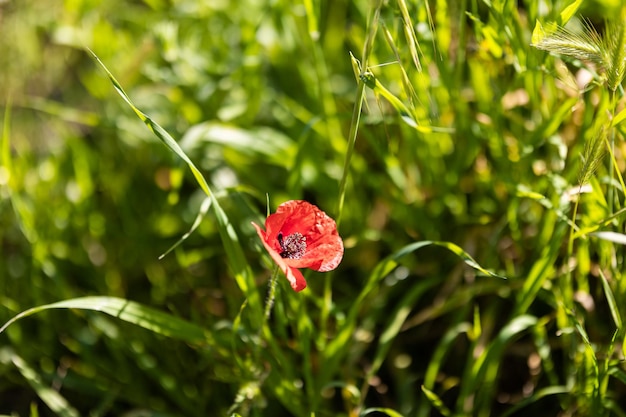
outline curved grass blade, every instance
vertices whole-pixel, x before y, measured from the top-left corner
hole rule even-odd
[[[403,417],[402,414],[401,414],[394,410],[387,408],[383,408],[378,407],[374,408],[370,408],[366,409],[361,412],[360,416],[364,416],[368,415],[372,413],[383,413],[390,417]]]
[[[468,265],[473,268],[485,275],[498,278],[506,279],[506,277],[492,272],[486,269],[481,266],[466,252],[461,248],[455,244],[450,242],[433,241],[429,244],[440,246],[445,248],[449,250],[455,254],[460,258]]]
[[[563,10],[559,15],[557,22],[557,24],[561,26],[565,25],[578,10],[584,0],[575,0],[570,4],[566,7]]]
[[[118,93],[137,115],[164,144],[186,162],[198,183],[202,189],[207,195],[212,195],[207,182],[204,177],[194,164],[184,152],[178,144],[167,131],[136,107],[117,80],[95,53],[91,49],[87,48],[89,52],[105,72]]]
[[[381,334],[374,359],[367,373],[368,377],[375,375],[386,358],[388,353],[395,338],[401,330],[407,318],[412,312],[415,301],[424,293],[441,282],[439,277],[432,277],[413,286],[410,290],[401,300],[390,316],[391,318],[385,329]]]
[[[355,328],[358,315],[365,299],[371,292],[375,290],[377,284],[392,271],[396,268],[399,259],[406,255],[424,247],[434,245],[443,247],[451,251],[461,258],[464,262],[473,268],[489,276],[500,278],[506,278],[485,269],[481,266],[468,254],[458,246],[450,242],[432,241],[420,241],[407,245],[377,264],[360,294],[356,299],[349,312],[345,323],[333,340],[329,343],[324,351],[324,356],[328,365],[322,370],[322,374],[337,369],[336,364],[343,360],[349,341],[353,334]],[[385,344],[380,348],[385,350],[385,345],[391,341],[400,330],[398,323],[392,321],[386,335]],[[322,382],[326,381],[330,379],[330,375],[326,374],[321,377]]]
[[[594,236],[600,239],[612,242],[618,244],[622,245],[626,245],[626,234],[616,232],[608,231],[600,231],[596,232],[589,233],[589,236]]]
[[[533,191],[523,184],[519,184],[516,189],[516,195],[519,197],[532,199],[540,204],[545,208],[554,212],[562,221],[567,223],[571,227],[576,230],[578,230],[578,226],[568,218],[562,210],[554,205],[549,199],[542,194]]]
[[[187,163],[200,187],[211,200],[218,225],[218,230],[234,276],[239,287],[249,300],[249,305],[252,311],[251,320],[256,327],[261,326],[262,309],[260,297],[256,290],[253,274],[246,260],[237,235],[230,221],[221,207],[216,197],[211,191],[207,182],[204,177],[174,139],[159,125],[138,109],[132,102],[119,83],[94,52],[88,49],[89,52],[106,73],[118,93],[137,115],[153,132],[163,143]]]
[[[3,348],[0,352],[0,363],[7,364],[12,363],[18,370],[37,394],[43,403],[53,411],[55,415],[62,417],[80,417],[78,411],[70,405],[66,399],[61,394],[44,383],[40,375],[32,368],[18,355],[10,348]]]
[[[398,0],[398,6],[400,10],[402,19],[404,32],[411,56],[415,66],[418,71],[422,72],[422,67],[419,56],[422,52],[418,42],[416,33],[414,27],[415,27],[413,23],[405,1],[403,0]]]
[[[189,231],[187,232],[176,242],[168,249],[164,253],[160,255],[158,259],[161,260],[184,241],[195,231],[202,221],[210,208],[213,199],[206,197],[201,206],[198,214],[196,218]]]
[[[520,336],[520,334],[532,327],[537,325],[538,321],[537,317],[529,315],[520,315],[511,320],[508,324],[504,326],[497,336],[489,345],[481,356],[477,358],[471,370],[471,374],[464,378],[460,398],[466,398],[471,395],[477,386],[483,386],[486,388],[480,391],[480,398],[477,397],[477,404],[481,403],[485,404],[495,388],[498,372],[500,368],[502,356],[507,345],[515,338]]]
[[[525,398],[502,414],[501,417],[507,417],[514,414],[523,408],[537,402],[544,397],[562,394],[569,395],[572,389],[565,386],[551,386],[537,391],[527,398]]]
[[[432,391],[428,389],[422,384],[421,389],[431,404],[436,408],[439,413],[445,417],[452,415],[451,411],[447,408],[442,400]]]
[[[75,298],[31,308],[22,312],[11,319],[0,328],[0,333],[17,321],[21,319],[46,310],[55,309],[75,309],[95,311],[104,313],[164,336],[194,344],[212,344],[212,337],[205,329],[197,325],[172,315],[132,301],[116,297],[98,296],[90,296],[86,297]]]
[[[599,273],[601,280],[606,299],[614,322],[618,330],[621,330],[622,324],[621,315],[615,297],[607,279],[601,269],[599,269]]]

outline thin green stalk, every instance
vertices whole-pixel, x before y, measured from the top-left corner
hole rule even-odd
[[[274,268],[272,275],[269,282],[269,289],[268,294],[265,305],[264,314],[264,321],[263,325],[265,327],[269,319],[273,305],[275,300],[277,283],[279,274],[279,267],[276,265]]]
[[[365,80],[359,76],[354,108],[353,111],[348,139],[348,147],[346,153],[341,181],[340,182],[338,204],[336,212],[336,220],[338,226],[340,224],[345,197],[346,187],[350,164],[356,141],[360,119],[365,93]],[[362,59],[361,74],[367,70],[368,58],[372,48],[374,39],[377,31],[383,1],[379,0],[374,11],[367,37],[364,47]]]
[[[353,109],[352,119],[350,129],[348,140],[348,146],[345,159],[342,176],[339,187],[339,193],[338,204],[336,212],[336,222],[339,227],[341,219],[345,197],[346,186],[349,173],[349,168],[356,141],[361,112],[365,93],[365,84],[363,80],[359,80],[357,89],[355,105]]]
[[[355,147],[360,119],[363,104],[365,95],[365,81],[359,76],[355,101],[352,116],[348,140],[348,147],[346,153],[341,181],[340,180],[338,202],[335,218],[338,228],[340,224],[343,208],[351,158]],[[324,302],[320,317],[321,328],[320,333],[320,344],[323,349],[327,339],[327,323],[330,310],[332,304],[331,279],[331,275],[326,274],[324,286]],[[368,58],[371,51],[377,29],[383,1],[379,0],[375,7],[369,27],[368,35],[364,46],[361,71],[366,71]]]
[[[609,159],[609,178],[610,178],[607,197],[608,204],[609,210],[609,215],[613,213],[614,207],[614,198],[613,181],[615,173],[614,164],[614,155],[615,133],[615,129],[611,129],[609,133],[609,152],[611,156]],[[615,115],[615,96],[614,92],[610,91],[612,111],[613,115],[612,120]]]

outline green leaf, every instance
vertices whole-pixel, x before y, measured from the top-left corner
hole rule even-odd
[[[558,22],[557,22],[559,26],[564,26],[578,10],[584,0],[576,0],[563,9],[559,16]]]
[[[204,328],[182,319],[139,303],[116,297],[98,296],[90,296],[61,301],[32,308],[24,311],[12,318],[0,328],[0,334],[10,325],[21,319],[46,310],[55,309],[75,309],[96,311],[104,313],[164,336],[195,344],[211,344],[212,337]]]

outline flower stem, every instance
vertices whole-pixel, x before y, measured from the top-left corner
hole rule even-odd
[[[269,290],[265,305],[264,318],[265,324],[268,320],[274,303],[276,292],[276,287],[279,274],[279,270],[278,266],[275,266],[270,280],[269,286]]]

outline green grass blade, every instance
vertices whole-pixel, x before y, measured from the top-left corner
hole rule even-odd
[[[602,285],[613,320],[618,330],[621,330],[622,324],[621,315],[615,297],[607,279],[601,269],[598,269],[600,276]]]
[[[496,386],[498,372],[501,365],[501,358],[507,345],[510,343],[523,332],[536,325],[538,321],[536,317],[528,315],[521,315],[514,318],[499,332],[497,337],[492,341],[481,356],[475,361],[470,378],[463,380],[463,384],[459,398],[461,400],[470,396],[474,396],[475,387],[479,386],[483,387],[480,392],[480,397],[475,398],[475,406],[487,405]]]
[[[32,368],[18,355],[10,348],[3,348],[0,352],[0,363],[7,365],[12,363],[18,370],[37,394],[41,401],[46,404],[55,415],[62,417],[77,417],[80,415],[76,409],[72,407],[64,397],[57,391],[53,389],[43,381],[40,375]]]
[[[600,239],[608,241],[614,243],[622,245],[626,245],[626,234],[616,232],[608,231],[600,231],[596,232],[589,233],[589,236],[594,236]]]
[[[407,294],[402,299],[394,310],[390,315],[391,319],[380,336],[379,342],[373,362],[368,371],[367,376],[374,376],[386,358],[392,343],[400,331],[407,318],[411,313],[416,300],[425,292],[432,287],[436,285],[439,279],[435,277],[415,284]]]
[[[583,2],[583,0],[575,0],[562,10],[563,11],[559,14],[559,18],[557,24],[561,26],[565,25],[574,15],[576,13]]]
[[[369,408],[364,410],[360,413],[360,416],[364,416],[368,415],[372,413],[383,413],[390,417],[403,417],[402,414],[401,414],[394,410],[388,408],[384,408],[377,407],[373,408]]]
[[[422,385],[421,389],[431,404],[436,408],[439,413],[445,417],[452,415],[451,411],[447,408],[442,400],[432,391],[428,389]]]
[[[485,275],[498,278],[506,279],[506,277],[497,274],[486,269],[480,265],[466,252],[461,248],[455,244],[450,242],[432,241],[430,244],[446,248],[455,254],[465,262],[469,266],[475,269]]]
[[[249,305],[252,311],[251,318],[255,327],[261,326],[262,309],[260,297],[255,288],[254,278],[251,270],[246,260],[237,235],[232,224],[221,207],[217,199],[210,189],[204,177],[174,139],[159,125],[138,109],[133,103],[115,78],[94,52],[88,49],[90,53],[106,73],[118,93],[137,115],[165,145],[186,162],[198,183],[206,195],[210,197],[219,227],[218,230],[234,276],[239,287],[248,299]]]
[[[167,131],[136,107],[117,80],[95,53],[88,48],[89,52],[96,61],[105,72],[118,93],[137,115],[152,131],[167,147],[179,156],[182,160],[186,162],[193,174],[196,180],[202,189],[207,195],[212,195],[207,182],[204,177],[191,160],[184,152],[178,144]]]
[[[116,297],[98,296],[90,296],[61,301],[28,309],[13,317],[0,328],[0,334],[8,327],[20,319],[51,309],[74,309],[98,311],[164,336],[195,344],[210,344],[211,336],[202,327],[172,315],[141,304],[136,302]]]
[[[570,393],[571,389],[565,386],[551,386],[537,391],[527,398],[523,399],[505,412],[500,417],[507,417],[514,414],[525,407],[535,403],[545,397],[564,394],[566,395]]]
[[[160,260],[164,258],[168,254],[177,247],[191,235],[199,226],[207,213],[211,206],[212,198],[206,197],[201,206],[198,214],[196,218],[189,231],[187,232],[158,258]]]
[[[354,108],[353,107],[352,119],[348,139],[348,147],[346,153],[342,175],[339,186],[338,203],[336,213],[336,221],[338,226],[339,226],[341,219],[345,197],[347,182],[350,170],[350,165],[356,142],[360,120],[362,107],[365,96],[365,83],[360,79],[357,89]]]
[[[383,5],[383,1],[379,0],[376,5],[372,10],[372,16],[368,24],[368,33],[363,49],[362,66],[354,56],[350,53],[352,67],[355,72],[359,67],[360,69],[357,88],[348,137],[348,144],[345,157],[342,175],[339,186],[339,190],[336,217],[335,219],[339,227],[341,219],[345,197],[347,182],[350,170],[350,165],[356,142],[359,127],[362,108],[365,97],[365,81],[362,77],[362,72],[367,69],[368,60],[378,27],[380,15],[380,11]]]
[[[415,251],[424,247],[433,245],[443,247],[451,251],[461,258],[466,264],[486,275],[499,278],[505,278],[482,267],[468,254],[458,246],[449,242],[427,241],[419,241],[404,247],[377,264],[360,294],[354,302],[346,320],[344,325],[335,337],[327,346],[324,353],[328,366],[325,366],[322,373],[331,372],[336,369],[336,364],[343,360],[345,354],[356,325],[357,318],[364,301],[371,292],[374,291],[379,282],[397,266],[399,259]],[[397,322],[393,321],[387,331],[386,338],[380,349],[386,349],[386,346],[399,330]],[[330,378],[330,375],[325,375],[320,379],[325,382]]]
[[[406,40],[409,47],[410,54],[413,61],[418,71],[422,71],[422,65],[421,65],[419,56],[421,52],[413,24],[405,0],[398,0],[398,6],[400,10],[403,24],[403,28]]]
[[[612,119],[611,123],[611,127],[616,127],[626,119],[626,108],[625,108],[621,110],[620,110],[618,114]]]

